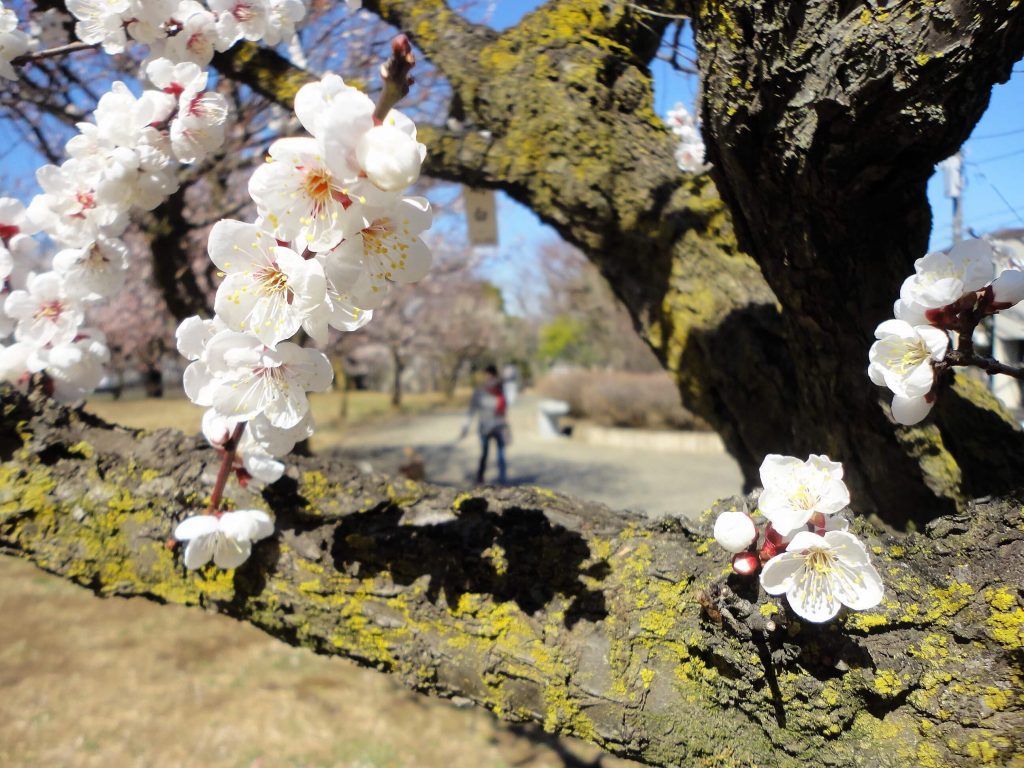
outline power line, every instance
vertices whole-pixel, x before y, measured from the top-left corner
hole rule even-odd
[[[1011,152],[978,160],[968,161],[968,164],[973,165],[979,165],[988,163],[1019,155],[1024,154],[1024,148]]]
[[[988,178],[982,171],[976,171],[979,177],[989,184],[989,185],[1011,213],[1024,225],[1024,218],[995,185]]]
[[[990,134],[986,134],[977,136],[971,136],[968,140],[970,141],[994,139],[1024,133],[1024,127],[1008,131]]]

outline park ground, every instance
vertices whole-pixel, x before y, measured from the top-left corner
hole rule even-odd
[[[101,599],[21,562],[0,557],[0,765],[15,768],[34,766],[107,766],[237,768],[513,768],[581,767],[621,768],[633,765],[571,740],[554,739],[535,728],[509,729],[484,711],[460,708],[400,689],[385,675],[283,644],[233,620],[175,606],[160,606],[140,600]],[[536,400],[526,396],[512,410],[513,444],[509,451],[510,483],[538,485],[655,515],[694,515],[714,498],[739,491],[740,472],[726,455],[624,449],[540,439],[535,429]],[[340,395],[326,395],[313,402],[319,428],[312,447],[317,452],[333,451],[387,473],[419,459],[430,481],[468,487],[479,449],[474,435],[458,441],[465,397],[447,404],[435,396],[410,396],[398,416],[378,393],[355,393],[348,403],[348,419],[340,420]],[[201,412],[185,401],[95,401],[88,408],[110,420],[144,428],[168,426],[197,430]]]

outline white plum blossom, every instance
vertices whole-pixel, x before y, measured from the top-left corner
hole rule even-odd
[[[3,308],[9,316],[17,321],[14,338],[39,348],[49,344],[57,345],[73,341],[84,318],[80,303],[66,294],[61,277],[53,271],[31,276],[27,283],[27,290],[15,290],[8,295]]]
[[[171,147],[175,156],[183,163],[196,163],[224,143],[225,124],[228,116],[228,107],[226,99],[220,94],[214,92],[185,90],[180,97],[178,114],[171,122],[170,129]]]
[[[83,42],[90,44],[101,44],[105,52],[112,54],[124,52],[127,41],[123,14],[128,11],[131,4],[130,0],[67,0],[66,9],[78,20],[75,27],[77,37]]]
[[[879,325],[875,332],[876,340],[869,352],[869,376],[876,385],[888,387],[894,394],[892,409],[893,418],[899,423],[907,425],[915,424],[925,418],[933,405],[929,398],[935,379],[933,363],[943,360],[949,347],[949,339],[945,331],[926,325],[912,326],[902,320],[888,320]]]
[[[295,115],[308,133],[316,138],[325,134],[321,123],[337,111],[336,121],[347,114],[351,122],[351,129],[368,130],[373,124],[373,105],[361,91],[344,83],[342,77],[329,72],[321,80],[309,83],[301,87],[295,97],[294,106]],[[339,101],[340,106],[335,110],[335,100]]]
[[[27,217],[24,205],[16,198],[0,197],[0,288],[12,273],[17,262],[26,263],[36,255],[39,249],[39,243],[30,235],[38,229]]]
[[[88,159],[99,152],[116,147],[134,148],[142,139],[145,134],[153,130],[152,125],[166,121],[176,108],[176,98],[170,94],[147,89],[138,97],[123,83],[118,81],[111,84],[111,90],[101,97],[93,114],[95,124],[84,122],[77,125],[81,135],[72,138],[67,145],[68,153],[73,157]]]
[[[297,96],[297,114],[303,124],[318,140],[326,162],[335,179],[343,185],[342,192],[358,203],[373,206],[386,206],[397,200],[405,187],[417,180],[426,151],[425,146],[417,141],[415,123],[398,110],[391,110],[379,126],[374,119],[375,104],[366,95],[343,84],[338,77],[307,93],[301,100]],[[325,108],[321,114],[315,113],[317,107]]]
[[[167,36],[166,25],[178,6],[177,0],[132,0],[131,5],[124,17],[128,34],[134,40],[147,45],[152,45],[162,40]]]
[[[36,177],[44,193],[34,197],[26,211],[29,219],[59,243],[69,247],[83,247],[94,241],[102,234],[116,236],[122,233],[128,222],[127,211],[99,200],[96,188],[104,169],[98,161],[71,158],[60,166],[46,165],[37,170]]]
[[[273,523],[268,515],[260,510],[239,510],[218,515],[207,514],[192,516],[181,522],[174,531],[174,539],[187,542],[184,554],[184,565],[191,570],[198,569],[213,560],[216,566],[225,569],[237,568],[251,556],[251,544],[273,534]]]
[[[263,36],[264,43],[270,46],[275,46],[284,41],[289,41],[295,36],[296,26],[304,17],[306,13],[306,6],[304,0],[270,0],[265,32]]]
[[[16,342],[6,345],[0,344],[0,381],[16,385],[20,384],[23,378],[30,373],[28,362],[30,357],[35,349],[33,345],[22,342]]]
[[[705,159],[705,148],[696,120],[681,103],[677,103],[674,108],[667,113],[667,123],[678,141],[674,154],[677,165],[679,169],[689,173],[694,173],[706,170]]]
[[[268,348],[254,335],[227,330],[218,333],[207,343],[201,360],[206,366],[197,368],[192,381],[187,381],[186,393],[199,405],[211,405],[222,415],[238,420],[250,420],[263,413],[273,427],[287,429],[300,423],[309,411],[307,391],[327,391],[333,378],[333,371],[326,355],[316,350],[302,348],[292,342],[282,342],[274,349]],[[194,398],[193,393],[208,396]]]
[[[212,393],[216,382],[211,373],[207,361],[207,347],[210,341],[217,333],[228,330],[222,319],[216,317],[210,320],[204,320],[196,316],[184,319],[176,330],[176,341],[179,352],[192,362],[186,368],[183,375],[183,386],[186,394],[194,404],[205,406],[212,406]]]
[[[826,516],[836,514],[850,503],[850,496],[843,479],[843,468],[841,463],[832,461],[825,455],[811,455],[805,462],[793,457],[771,454],[766,456],[760,468],[760,479],[764,489],[758,501],[758,508],[780,535],[786,536],[806,525],[818,514]]]
[[[13,59],[26,53],[30,48],[32,39],[25,33],[17,28],[18,20],[14,10],[4,9],[0,3],[0,77],[11,80],[17,80],[18,76],[11,63]]]
[[[275,238],[255,225],[232,220],[223,220],[214,225],[209,238],[209,253],[211,260],[227,275],[217,290],[215,310],[229,328],[238,331],[250,331],[266,345],[271,347],[305,327],[318,343],[326,343],[327,307],[324,302],[326,298],[326,281],[321,263],[314,259],[304,259],[290,248],[278,246]]]
[[[244,470],[251,477],[262,483],[273,483],[283,475],[285,466],[277,458],[290,452],[298,441],[311,437],[313,430],[312,417],[308,413],[298,424],[288,429],[277,429],[262,414],[247,422],[236,449],[235,468]],[[224,447],[240,421],[222,416],[211,408],[203,415],[202,430],[209,443],[216,447]]]
[[[217,27],[217,16],[198,3],[188,0],[180,3],[174,17],[180,28],[176,34],[166,39],[160,51],[164,57],[176,62],[191,62],[205,67],[212,60],[215,50],[226,50],[228,46],[221,45]]]
[[[353,201],[343,192],[341,180],[333,175],[323,159],[318,142],[311,138],[286,138],[275,141],[269,149],[269,161],[254,172],[249,183],[249,193],[257,205],[259,213],[273,230],[278,239],[296,242],[300,246],[315,252],[327,251],[336,246],[349,233],[346,229],[358,231],[363,225],[355,213],[346,213]]]
[[[358,330],[368,324],[373,316],[373,310],[359,308],[353,305],[336,287],[332,281],[328,278],[325,304],[327,308],[326,321],[329,326],[343,332],[350,332]],[[324,333],[322,329],[314,328],[309,331],[311,337],[316,338]],[[324,255],[317,256],[323,264]],[[318,315],[314,320],[319,320],[324,315]]]
[[[417,141],[415,123],[398,110],[391,110],[380,125],[375,125],[361,134],[354,146],[354,155],[357,166],[356,178],[347,191],[356,201],[371,206],[387,206],[398,200],[405,187],[418,180],[421,166],[426,154],[426,146]],[[349,151],[336,132],[329,132],[322,141],[329,157],[335,152]],[[334,123],[329,121],[325,124],[330,129]]]
[[[269,12],[268,0],[208,0],[209,8],[218,16],[217,27],[221,45],[228,47],[243,38],[250,41],[257,41],[263,38],[266,32]]]
[[[367,225],[344,240],[323,259],[329,281],[356,307],[369,310],[379,307],[385,296],[389,282],[410,283],[418,281],[429,271],[432,259],[430,250],[418,235],[430,226],[432,215],[429,202],[423,197],[402,198],[392,208],[378,209],[369,208],[362,210]]]
[[[758,534],[757,528],[749,515],[744,512],[736,511],[727,511],[720,514],[716,520],[714,527],[714,537],[720,546],[728,552],[737,553],[748,549],[757,540]]]
[[[5,347],[0,344],[0,380],[16,385],[22,384],[30,374],[43,372],[47,375],[53,397],[64,402],[72,402],[82,398],[94,390],[105,374],[105,366],[109,361],[109,351],[100,332],[82,328],[74,341],[40,348],[30,343],[16,342]]]
[[[170,59],[161,57],[149,61],[145,67],[145,72],[151,83],[157,88],[176,99],[185,92],[198,93],[206,88],[208,77],[208,73],[201,69],[199,65],[191,61],[177,62]]]
[[[279,457],[291,452],[297,443],[312,436],[314,429],[312,414],[308,413],[294,426],[287,428],[277,428],[264,416],[257,416],[247,423],[247,438],[251,440],[253,445],[263,452],[271,456]]]
[[[274,483],[283,475],[285,465],[253,443],[247,424],[235,449],[234,466],[235,472],[242,470],[252,478],[262,483]],[[241,422],[224,417],[211,408],[205,412],[202,422],[203,434],[211,445],[218,448],[224,448],[236,427]]]
[[[821,535],[802,530],[794,536],[785,552],[774,557],[764,564],[760,579],[761,585],[769,595],[785,594],[790,606],[796,614],[811,622],[825,622],[835,617],[843,604],[854,610],[867,610],[879,604],[883,596],[883,588],[879,574],[871,563],[864,544],[849,532],[831,531]]]
[[[101,237],[93,243],[83,248],[75,248],[60,250],[53,258],[53,267],[55,272],[62,277],[65,290],[69,296],[85,300],[92,300],[114,296],[125,283],[128,248],[120,239]]]
[[[109,362],[109,351],[102,333],[92,329],[80,329],[74,341],[33,350],[28,360],[29,371],[45,371],[53,388],[53,395],[56,399],[67,402],[79,400],[95,390],[106,373],[106,366]]]
[[[906,279],[901,288],[900,297],[894,308],[895,317],[916,326],[928,324],[930,311],[940,309],[956,302],[966,294],[979,290],[991,281],[993,274],[992,260],[993,252],[992,245],[984,239],[972,239],[958,243],[948,252],[931,252],[915,262],[915,274]]]

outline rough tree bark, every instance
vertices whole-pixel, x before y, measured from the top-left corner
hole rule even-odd
[[[253,557],[237,571],[185,571],[179,548],[167,543],[174,524],[203,503],[220,458],[200,439],[169,430],[142,432],[107,425],[89,415],[5,390],[0,401],[0,552],[24,558],[98,593],[201,606],[250,622],[283,641],[374,666],[419,691],[473,701],[507,720],[541,722],[548,731],[579,736],[617,754],[659,765],[753,766],[947,766],[1020,765],[1024,758],[1024,599],[1024,516],[1019,498],[976,504],[963,516],[935,520],[924,533],[896,539],[862,529],[887,584],[883,606],[819,628],[787,617],[783,603],[758,598],[734,577],[724,580],[728,559],[708,538],[706,524],[651,520],[536,489],[508,488],[461,493],[367,474],[326,460],[297,459],[283,480],[259,496],[238,491],[236,505],[269,508],[276,518],[276,534],[255,546]]]
[[[420,134],[430,148],[426,170],[436,177],[504,190],[551,224],[600,268],[667,369],[675,375],[686,405],[716,426],[752,486],[764,454],[824,452],[841,459],[864,509],[899,527],[953,511],[971,496],[1013,488],[1024,469],[1024,434],[982,387],[962,380],[928,426],[897,428],[864,373],[872,331],[889,313],[901,280],[926,249],[930,215],[924,189],[933,165],[956,149],[981,115],[993,84],[1005,79],[1024,49],[1024,7],[1008,0],[799,1],[609,2],[602,0],[552,0],[503,33],[464,21],[440,0],[370,0],[363,4],[409,34],[451,83],[459,130],[424,127]],[[655,13],[686,13],[695,25],[705,92],[703,111],[714,177],[738,212],[739,244],[731,217],[708,175],[689,176],[675,171],[670,136],[652,109],[652,84],[648,65],[670,20]],[[280,59],[247,46],[217,58],[216,66],[286,104],[304,79]]]

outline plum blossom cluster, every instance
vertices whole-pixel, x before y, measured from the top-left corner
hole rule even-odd
[[[0,341],[13,334],[13,341],[0,344],[0,380],[18,384],[26,383],[34,374],[45,374],[46,391],[61,400],[75,400],[91,390],[101,381],[109,354],[102,334],[97,330],[83,327],[85,302],[91,297],[89,284],[65,280],[65,275],[75,271],[67,253],[62,251],[55,262],[55,270],[36,274],[23,269],[25,264],[35,258],[39,250],[39,244],[32,236],[38,229],[19,200],[0,197],[0,311]]]
[[[677,165],[683,172],[694,173],[701,172],[707,169],[705,161],[705,146],[700,134],[698,122],[681,103],[677,103],[674,108],[667,113],[666,121],[670,129],[678,141],[674,154]]]
[[[982,238],[960,242],[947,252],[932,252],[915,262],[915,273],[905,280],[894,306],[894,318],[880,323],[875,332],[876,341],[869,351],[868,374],[873,383],[893,391],[891,410],[894,421],[907,425],[917,424],[928,415],[935,402],[942,372],[955,365],[976,365],[992,372],[1007,372],[992,367],[993,361],[981,358],[974,353],[972,335],[981,319],[1024,301],[1024,272],[1016,268],[1004,269],[994,278],[995,251],[991,243]]]
[[[181,540],[198,531],[208,542],[185,565],[198,568],[212,557],[217,565],[237,562],[239,537],[213,523],[227,517],[217,509],[225,476],[233,471],[242,483],[276,481],[285,470],[280,458],[313,432],[307,393],[328,390],[334,373],[324,353],[287,341],[301,330],[316,343],[325,343],[330,328],[352,332],[369,322],[392,283],[412,283],[427,274],[432,255],[419,235],[431,225],[431,210],[426,198],[404,196],[404,190],[418,179],[425,152],[412,121],[396,110],[382,111],[370,98],[335,75],[329,75],[302,88],[296,96],[295,111],[308,135],[279,139],[270,146],[268,162],[253,172],[248,188],[259,213],[255,222],[220,220],[211,230],[207,252],[224,277],[216,293],[214,319],[188,318],[177,330],[178,350],[191,361],[184,375],[185,392],[193,402],[208,409],[202,427],[209,442],[223,453],[222,471],[206,514],[187,519],[175,535]],[[398,54],[412,56],[404,37],[396,45]]]
[[[864,544],[847,529],[847,522],[839,513],[849,505],[850,495],[844,482],[842,465],[822,455],[812,455],[805,461],[772,453],[765,458],[760,468],[760,476],[763,487],[757,510],[766,522],[761,530],[752,515],[744,511],[731,511],[720,514],[714,526],[714,538],[726,551],[733,553],[732,566],[735,573],[748,577],[760,571],[760,585],[770,595],[785,595],[790,606],[796,614],[811,622],[825,622],[835,617],[843,605],[858,611],[875,607],[882,600],[883,588],[879,575],[872,565]]]
[[[79,133],[67,142],[65,162],[40,168],[35,175],[43,192],[35,196],[26,210],[15,200],[5,199],[1,206],[3,247],[0,262],[3,296],[0,335],[14,334],[13,343],[0,346],[0,378],[21,383],[39,372],[47,388],[57,397],[74,400],[97,387],[110,356],[101,333],[83,327],[86,305],[115,296],[125,282],[128,250],[121,238],[133,210],[152,210],[177,189],[179,165],[198,162],[222,144],[229,109],[223,95],[207,90],[208,75],[202,68],[212,55],[198,56],[200,38],[186,31],[186,22],[201,12],[218,32],[212,40],[223,49],[247,34],[251,40],[280,28],[280,18],[299,20],[306,10],[301,2],[221,3],[205,8],[194,2],[106,0],[71,0],[66,7],[77,18],[76,31],[83,43],[101,43],[110,53],[122,51],[129,37],[153,48],[141,72],[147,86],[138,95],[123,82],[117,82],[99,99],[91,122],[78,123]],[[0,70],[15,78],[10,60],[36,46],[30,37],[10,27],[18,21],[10,11],[0,9]],[[64,14],[50,13],[35,16],[33,30],[42,43],[61,43]],[[29,235],[43,233],[59,247],[47,272],[31,273],[38,249]]]
[[[68,0],[67,9],[76,19],[76,35],[82,42],[100,45],[108,54],[122,53],[132,41],[148,45],[156,57],[165,57],[178,62],[190,61],[204,67],[210,62],[215,51],[225,51],[240,40],[262,41],[271,46],[290,41],[294,37],[297,24],[306,16],[306,0],[208,0],[205,4],[192,0]],[[360,0],[346,0],[350,10],[360,8]]]
[[[18,382],[33,373],[44,371],[57,397],[78,398],[98,385],[109,355],[100,333],[83,327],[85,305],[113,297],[121,288],[126,278],[128,248],[120,238],[128,224],[132,209],[151,210],[177,188],[178,163],[196,161],[222,142],[227,109],[223,96],[205,91],[206,75],[194,63],[174,64],[164,58],[151,61],[145,70],[155,87],[135,96],[124,83],[117,82],[99,99],[92,122],[78,123],[79,133],[66,143],[67,158],[61,166],[45,165],[35,174],[42,190],[24,210],[17,201],[5,200],[2,216],[6,258],[4,314],[15,323],[14,344],[0,351],[4,379]],[[23,238],[40,231],[59,247],[48,271],[25,275],[35,253]]]
[[[110,356],[101,333],[82,327],[86,305],[114,296],[125,282],[128,250],[121,238],[133,211],[153,209],[178,188],[179,165],[197,163],[222,145],[229,110],[224,96],[208,89],[207,66],[215,50],[225,50],[239,40],[263,40],[272,45],[291,37],[307,9],[303,0],[210,0],[206,5],[190,0],[69,0],[65,7],[75,20],[76,33],[82,43],[100,45],[109,53],[119,53],[132,42],[150,47],[139,77],[145,85],[140,94],[118,81],[99,99],[91,122],[78,123],[79,133],[67,142],[65,162],[40,168],[36,175],[41,189],[26,210],[15,200],[0,201],[0,272],[0,342],[13,331],[13,343],[0,343],[0,378],[19,384],[40,373],[44,384],[56,397],[75,399],[97,387]],[[71,18],[56,10],[32,16],[30,36],[18,30],[16,14],[0,6],[0,75],[17,78],[11,60],[42,45],[59,46],[66,41],[65,23]],[[40,232],[59,247],[49,271],[35,274],[37,247],[29,235]],[[336,320],[345,310],[338,305],[334,313]]]
[[[301,329],[316,342],[325,342],[329,327],[352,331],[367,322],[392,281],[414,281],[429,269],[431,254],[417,235],[430,225],[430,207],[424,199],[402,197],[404,188],[416,181],[425,151],[410,120],[389,108],[404,92],[400,86],[384,109],[331,75],[303,90],[295,108],[310,135],[276,142],[269,151],[274,162],[257,172],[250,187],[260,213],[256,222],[221,221],[212,232],[209,252],[225,277],[217,296],[214,320],[189,319],[177,330],[179,349],[191,360],[184,381],[189,397],[210,409],[203,421],[204,435],[225,455],[207,513],[190,518],[178,528],[177,538],[189,541],[184,560],[191,569],[212,560],[222,567],[235,567],[247,558],[252,542],[269,535],[274,526],[263,512],[222,513],[219,501],[229,474],[271,483],[284,473],[279,458],[312,433],[307,392],[327,390],[334,375],[324,354],[285,340]],[[291,40],[307,6],[301,0],[68,0],[79,41],[118,54],[134,43],[150,47],[141,71],[142,93],[118,81],[99,100],[91,122],[78,123],[79,133],[66,144],[66,161],[38,169],[37,178],[42,190],[26,209],[16,199],[0,199],[0,274],[3,296],[0,338],[13,333],[13,343],[0,345],[0,378],[22,384],[35,376],[54,396],[75,400],[97,387],[110,354],[101,333],[82,327],[88,303],[112,297],[125,282],[128,250],[121,239],[133,210],[151,210],[177,189],[179,165],[198,162],[222,145],[228,113],[226,99],[209,88],[205,67],[215,54],[244,39],[274,45]],[[17,29],[17,18],[0,5],[0,75],[17,78],[11,61],[39,44]],[[36,18],[38,41],[61,46],[65,17],[55,13]],[[49,271],[32,272],[38,249],[33,233],[42,233],[59,247]],[[394,50],[405,75],[415,61],[404,37]]]

